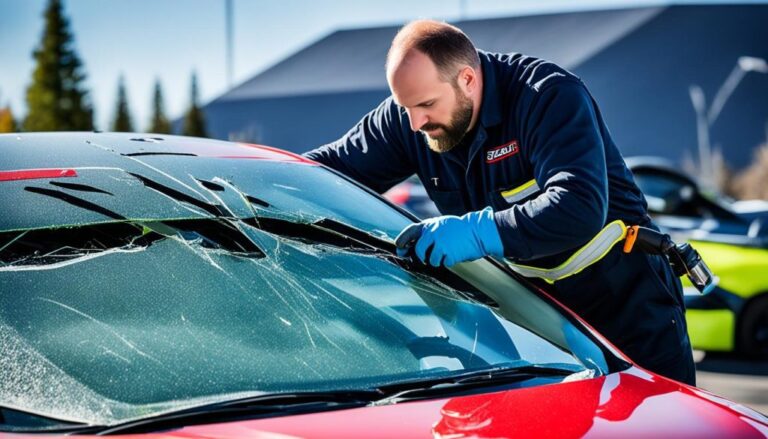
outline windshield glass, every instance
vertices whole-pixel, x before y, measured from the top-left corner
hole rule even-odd
[[[455,272],[441,270],[432,275],[411,271],[385,252],[344,245],[343,241],[302,237],[298,232],[285,233],[286,221],[313,222],[327,217],[391,239],[410,221],[380,200],[321,167],[263,162],[257,170],[232,167],[225,174],[210,161],[191,163],[184,173],[209,183],[196,188],[211,204],[222,206],[235,215],[215,217],[202,208],[166,195],[166,201],[200,211],[190,219],[136,219],[66,228],[2,232],[0,238],[0,406],[62,420],[109,425],[211,402],[262,393],[370,388],[405,381],[519,363],[562,364],[586,377],[607,372],[606,358],[600,348],[548,304],[486,260],[457,266]],[[38,201],[42,209],[72,207],[72,215],[91,215],[87,209],[58,200]],[[110,209],[129,217],[130,206],[110,200]],[[285,222],[271,223],[264,218],[283,218]],[[153,166],[161,166],[163,158],[154,158]],[[240,220],[249,212],[256,220]],[[166,177],[163,184],[180,186]],[[132,186],[147,189],[133,179]],[[26,190],[25,196],[43,196]],[[96,197],[93,191],[78,196]]]
[[[62,179],[3,181],[2,200],[6,206],[27,206],[24,210],[11,210],[0,217],[0,231],[70,226],[110,221],[137,220],[195,219],[220,216],[251,217],[256,215],[281,217],[303,222],[311,222],[321,218],[332,218],[373,234],[393,238],[410,220],[384,202],[371,196],[368,192],[318,166],[254,160],[229,167],[236,160],[219,158],[150,156],[138,158],[126,157],[121,167],[97,167],[75,168],[78,177]],[[160,170],[172,168],[177,177]]]

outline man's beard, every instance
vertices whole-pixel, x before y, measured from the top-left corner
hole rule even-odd
[[[471,122],[473,111],[473,103],[470,98],[466,97],[461,91],[457,89],[457,109],[453,113],[449,125],[436,124],[430,123],[421,127],[422,132],[430,149],[438,153],[445,153],[452,149],[462,141],[469,128]],[[443,134],[433,138],[428,135],[423,131],[430,131],[438,128],[443,130]]]

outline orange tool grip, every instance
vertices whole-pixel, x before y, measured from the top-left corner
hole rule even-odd
[[[627,229],[627,233],[623,249],[623,253],[630,253],[636,241],[638,234],[639,230],[639,226],[632,226]]]

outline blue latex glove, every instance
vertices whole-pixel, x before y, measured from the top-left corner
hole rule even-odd
[[[480,211],[470,212],[460,217],[447,215],[428,219],[408,226],[400,234],[398,238],[412,234],[415,228],[421,228],[421,233],[415,243],[414,253],[422,262],[436,267],[442,265],[449,267],[461,262],[474,260],[489,255],[503,257],[503,245],[493,217],[493,210],[488,207]],[[398,256],[406,256],[408,249],[397,248]],[[426,252],[432,246],[429,260],[426,260]]]

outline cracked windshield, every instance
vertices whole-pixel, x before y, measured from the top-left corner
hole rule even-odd
[[[528,321],[516,306],[548,307],[517,283],[506,280],[505,293],[521,302],[501,307],[491,298],[506,275],[485,260],[448,270],[427,268],[394,256],[392,240],[410,220],[367,192],[319,166],[256,160],[251,166],[228,167],[223,159],[116,156],[121,166],[77,168],[78,178],[5,181],[2,202],[33,207],[2,217],[0,240],[0,361],[4,378],[0,383],[0,406],[61,421],[109,425],[203,404],[268,393],[372,388],[392,383],[519,363],[558,364],[585,378],[606,370],[603,355],[587,338],[551,309]],[[88,145],[97,154],[116,155],[107,148]],[[159,170],[171,165],[170,159],[179,179]]]

